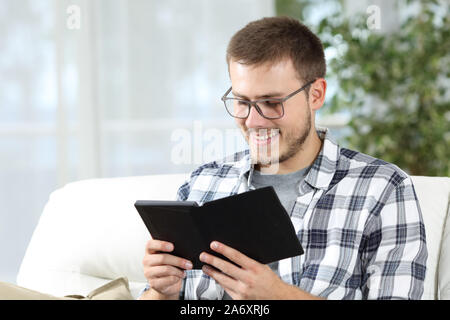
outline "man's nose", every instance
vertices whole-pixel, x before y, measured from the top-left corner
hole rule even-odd
[[[267,119],[262,116],[254,106],[250,107],[250,112],[245,122],[246,127],[249,128],[265,128],[270,127],[270,120]]]

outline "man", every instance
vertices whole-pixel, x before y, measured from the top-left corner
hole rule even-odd
[[[227,48],[227,60],[232,86],[222,99],[229,114],[234,117],[249,144],[249,149],[222,160],[203,165],[193,172],[187,182],[178,190],[178,200],[196,201],[200,204],[219,198],[272,184],[290,217],[306,254],[264,265],[222,243],[212,242],[211,249],[229,258],[235,265],[203,252],[199,258],[214,269],[206,266],[201,270],[192,270],[192,263],[169,253],[174,249],[173,244],[153,239],[147,243],[143,265],[148,284],[139,299],[420,299],[423,291],[427,255],[424,226],[419,205],[410,177],[396,166],[360,153],[340,147],[330,137],[328,130],[315,127],[315,113],[324,103],[326,89],[324,52],[320,40],[306,27],[294,19],[283,17],[271,17],[252,22],[234,35]]]

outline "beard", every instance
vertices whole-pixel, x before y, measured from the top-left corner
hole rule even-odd
[[[290,134],[288,133],[286,137],[287,150],[280,155],[279,160],[280,163],[289,159],[296,155],[299,151],[303,149],[303,146],[310,133],[312,125],[311,120],[311,112],[308,107],[308,114],[306,124],[303,128],[298,131],[300,132],[295,132]]]
[[[253,164],[265,166],[271,164],[276,164],[281,163],[295,156],[298,152],[302,150],[304,144],[310,133],[312,125],[311,116],[311,111],[308,106],[306,113],[306,123],[304,127],[290,130],[281,130],[277,128],[253,129],[249,129],[246,131],[242,128],[241,128],[248,143],[250,148],[250,152],[251,160]],[[256,145],[252,143],[253,139],[251,138],[252,134],[257,134],[261,136],[273,134],[271,133],[275,133],[275,135],[267,145]],[[280,135],[282,138],[283,145],[280,145]]]

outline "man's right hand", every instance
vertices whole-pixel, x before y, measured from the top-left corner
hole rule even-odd
[[[143,260],[144,274],[150,286],[150,290],[146,291],[139,299],[163,300],[168,299],[178,299],[182,284],[182,280],[185,276],[184,270],[192,269],[192,263],[188,260],[166,253],[174,251],[174,245],[169,242],[151,239],[147,242],[144,259]]]

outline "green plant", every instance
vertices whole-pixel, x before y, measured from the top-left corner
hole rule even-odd
[[[421,1],[408,1],[409,5],[414,4],[421,7],[417,14],[408,17],[397,30],[385,33],[369,29],[367,25],[367,13],[363,13],[347,18],[338,13],[324,19],[313,29],[321,38],[326,49],[332,48],[336,54],[327,62],[330,79],[335,80],[339,89],[326,108],[330,112],[347,111],[351,116],[349,127],[352,133],[343,139],[349,147],[395,164],[413,175],[450,176],[450,19],[448,14],[440,14],[443,5],[444,12],[448,12],[445,3],[437,0],[423,0]],[[298,1],[293,0],[277,0],[277,13],[290,15],[302,19],[302,12],[288,11],[288,5]]]

